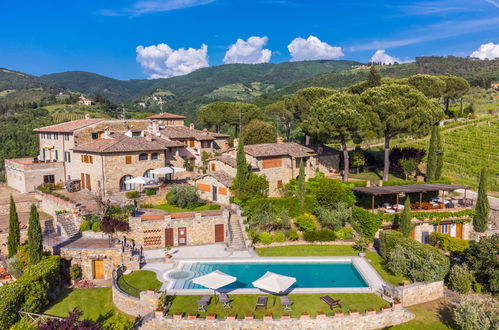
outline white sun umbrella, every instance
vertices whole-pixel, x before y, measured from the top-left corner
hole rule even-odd
[[[233,276],[229,275],[217,270],[199,277],[192,279],[193,283],[203,286],[209,289],[213,290],[216,295],[216,290],[234,282],[238,279]]]
[[[281,294],[291,287],[296,281],[296,278],[282,275],[274,273],[267,271],[264,275],[257,280],[251,283],[253,286],[262,290],[276,294]],[[275,303],[275,295],[274,297],[274,305]]]
[[[182,172],[186,171],[186,169],[177,167],[173,167],[169,166],[168,167],[164,167],[152,170],[151,173],[159,175],[166,174],[170,174]]]
[[[140,177],[134,177],[136,178],[129,179],[124,182],[127,184],[139,184],[143,185],[148,184],[154,181],[153,179],[139,176]]]

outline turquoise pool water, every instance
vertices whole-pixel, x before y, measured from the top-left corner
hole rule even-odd
[[[174,284],[173,289],[207,289],[203,287],[195,284],[191,280],[196,277],[218,270],[236,277],[237,281],[225,287],[224,289],[255,288],[250,284],[268,271],[283,275],[295,277],[297,280],[291,288],[334,288],[341,287],[358,288],[369,287],[352,263],[281,263],[275,262],[273,263],[200,263],[184,264],[177,277],[186,277],[188,273],[190,276],[184,279],[177,279]],[[176,277],[174,272],[171,276]]]

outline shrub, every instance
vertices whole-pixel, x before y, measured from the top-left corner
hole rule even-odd
[[[80,232],[82,232],[87,231],[91,229],[90,224],[88,221],[83,221],[80,226]]]
[[[81,267],[77,264],[73,264],[70,268],[70,276],[71,280],[75,281],[75,282],[80,280],[82,276],[82,272]]]
[[[335,230],[339,230],[346,223],[351,221],[352,217],[352,210],[345,203],[339,202],[334,209],[330,209],[326,207],[319,205],[314,209],[314,213],[322,227],[326,227]]]
[[[283,232],[279,232],[275,233],[274,241],[277,242],[284,242],[285,240],[285,236]]]
[[[92,225],[92,231],[95,232],[100,232],[101,230],[101,222],[94,222]]]
[[[484,330],[495,329],[498,321],[497,316],[497,308],[499,308],[499,304],[494,298],[473,296],[463,296],[460,301],[454,304],[452,308],[451,315],[454,326],[453,328],[464,330],[482,329]]]
[[[271,230],[280,228],[280,222],[276,220],[276,213],[274,207],[271,203],[267,202],[263,202],[256,208],[253,214],[249,219],[251,225],[262,230],[270,231]]]
[[[134,207],[133,205],[129,205],[122,207],[114,205],[111,205],[106,212],[105,217],[123,221],[128,221],[128,220],[132,213],[132,211]]]
[[[17,255],[7,260],[7,268],[9,273],[13,276],[17,278],[21,276],[22,276],[23,272],[27,265],[27,263],[25,263],[18,259]]]
[[[455,264],[451,269],[448,276],[448,283],[451,289],[465,295],[467,293],[471,290],[472,283],[474,279],[472,274],[466,265],[459,265]]]
[[[385,259],[385,261],[388,256],[388,252],[392,250],[396,245],[398,241],[402,240],[402,236],[400,232],[396,231],[381,231],[379,238],[379,243],[380,255]]]
[[[260,243],[265,244],[263,245],[268,245],[272,243],[272,237],[270,233],[266,232],[262,232],[261,234],[260,232],[259,239]]]
[[[458,238],[451,237],[450,235],[436,232],[432,232],[430,236],[430,243],[435,246],[438,242],[439,247],[444,250],[451,252],[458,255],[463,255],[469,248],[469,242]]]
[[[360,237],[355,241],[355,245],[352,247],[356,250],[360,252],[364,252],[368,247],[369,242],[368,241],[365,237]]]
[[[106,217],[105,216],[102,220],[101,225],[101,230],[106,233],[112,233],[116,231],[128,231],[129,229],[129,224],[128,222],[112,218]]]
[[[29,318],[25,317],[24,317],[12,326],[10,330],[36,330],[38,329]]]
[[[336,239],[336,234],[334,231],[327,229],[320,229],[322,230],[314,231],[309,231],[305,232],[303,236],[306,241],[311,242],[318,241],[322,242],[333,241]]]
[[[244,186],[241,190],[237,192],[239,198],[246,201],[247,200],[255,199],[264,198],[268,196],[269,183],[264,175],[258,175],[254,173],[250,173],[246,182]]]
[[[349,186],[345,184],[338,180],[332,179],[321,179],[318,187],[315,193],[316,198],[318,205],[330,208],[334,208],[339,202],[342,202],[349,206],[354,205],[355,201],[355,197],[352,191]]]
[[[130,318],[124,315],[120,314],[115,314],[103,322],[102,327],[102,329],[107,330],[126,330],[133,329],[134,323]]]
[[[483,284],[486,290],[492,293],[496,293],[499,292],[499,273],[497,270],[499,266],[499,260],[496,255],[499,255],[499,234],[495,234],[490,237],[482,237],[479,242],[473,241],[470,242],[470,248],[466,256],[466,262],[471,270],[474,272],[477,282]]]
[[[380,226],[383,221],[383,215],[379,213],[372,213],[368,211],[358,207],[352,207],[352,227],[360,234],[369,238],[374,238],[374,237]]]
[[[299,235],[297,231],[295,230],[290,230],[288,233],[288,239],[292,241],[297,241],[299,239]]]
[[[175,185],[170,188],[167,195],[167,199],[168,203],[182,208],[194,207],[195,205],[199,203],[199,196],[197,195],[196,188],[190,185],[185,184],[183,185]]]
[[[473,285],[473,291],[478,294],[481,294],[483,291],[483,285],[477,282],[474,282]]]
[[[259,233],[253,229],[248,229],[247,232],[248,232],[248,236],[254,244],[255,243],[259,241]]]
[[[352,239],[353,237],[353,232],[352,228],[348,227],[344,227],[337,231],[336,233],[337,239],[342,240]]]
[[[156,195],[157,192],[156,189],[148,188],[144,190],[144,191],[147,196],[151,196]]]
[[[306,213],[304,214],[299,216],[294,219],[295,224],[296,224],[301,231],[306,232],[315,230],[317,226],[316,219],[313,215]]]
[[[140,197],[140,192],[138,191],[129,191],[125,193],[126,198],[131,199],[135,199],[139,197]]]

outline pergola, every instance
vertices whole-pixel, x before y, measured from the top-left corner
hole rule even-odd
[[[464,203],[466,206],[466,193],[469,186],[434,183],[426,183],[424,184],[398,185],[390,186],[355,187],[351,189],[354,191],[360,193],[367,194],[372,196],[371,205],[372,203],[372,210],[374,210],[375,196],[384,195],[396,195],[396,204],[398,207],[398,200],[399,194],[404,193],[404,194],[411,193],[419,193],[420,197],[420,208],[422,203],[422,193],[437,191],[442,191],[442,201],[444,198],[446,191],[453,191],[459,189],[464,189]]]

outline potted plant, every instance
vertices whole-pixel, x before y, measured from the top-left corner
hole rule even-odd
[[[344,316],[344,312],[341,310],[339,311],[334,313],[334,317],[342,317]]]
[[[164,315],[164,308],[162,307],[157,307],[155,311],[155,317],[158,318],[163,317]]]
[[[197,320],[197,314],[193,313],[190,313],[187,318],[189,320]]]
[[[268,313],[265,313],[263,320],[266,321],[271,321],[273,318],[273,316],[271,312],[266,312]]]
[[[178,320],[182,319],[183,315],[183,312],[177,312],[173,314],[173,319]]]
[[[381,309],[382,313],[386,313],[391,312],[391,307],[382,307]]]
[[[357,309],[353,308],[349,310],[349,315],[352,316],[359,316],[359,311]]]
[[[148,290],[147,288],[147,293],[148,295],[152,295],[156,293],[155,292],[154,290],[149,288]]]
[[[290,320],[291,318],[292,317],[288,314],[283,314],[281,317],[282,320]]]
[[[309,316],[308,312],[302,312],[300,316],[301,321],[302,320],[306,320],[310,319],[310,314]]]
[[[206,319],[207,321],[211,321],[215,320],[216,316],[214,313],[210,313],[206,314]]]
[[[246,313],[245,320],[250,321],[250,320],[254,320],[254,315],[250,313],[248,313],[247,315]]]
[[[400,309],[402,306],[400,298],[396,297],[395,299],[394,297],[393,305],[393,309]]]
[[[322,319],[326,318],[326,314],[325,312],[321,310],[322,311],[318,311],[317,313],[317,317],[318,319]]]
[[[366,315],[375,315],[376,313],[377,312],[373,309],[367,309],[366,311]]]
[[[355,245],[352,247],[359,252],[359,256],[361,257],[365,257],[366,255],[366,253],[365,252],[368,247],[368,242],[366,238],[364,237],[360,237],[355,241]]]
[[[236,315],[227,315],[226,317],[226,321],[235,321],[236,319]]]
[[[168,253],[171,248],[171,247],[169,244],[167,247],[166,245],[165,252],[165,258],[169,259],[169,258],[173,257]]]

